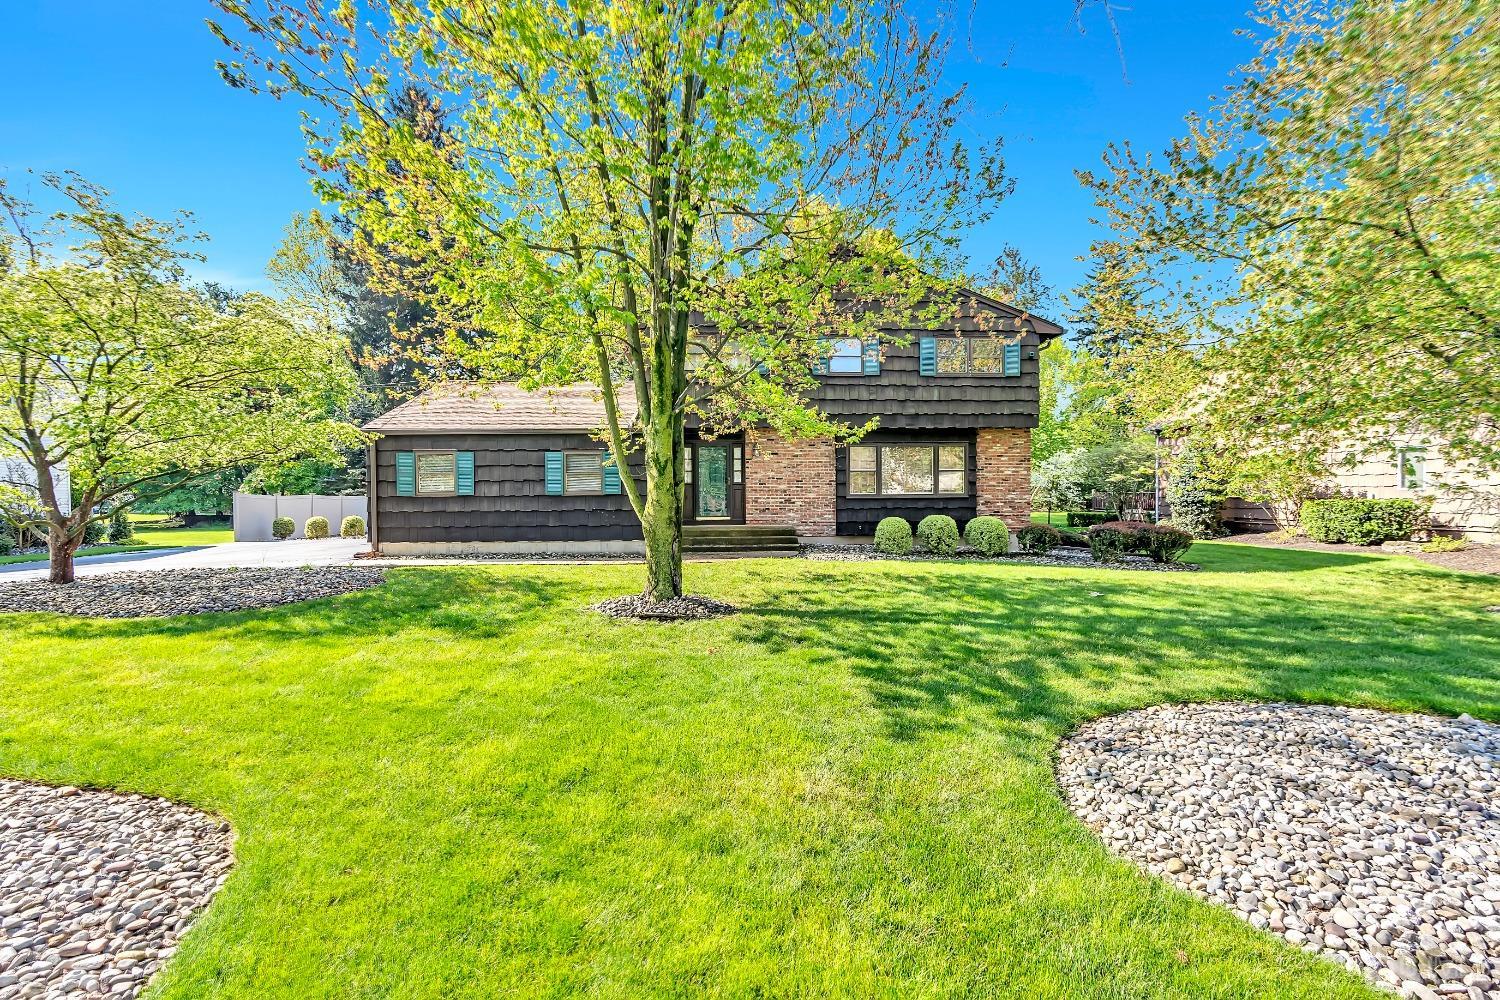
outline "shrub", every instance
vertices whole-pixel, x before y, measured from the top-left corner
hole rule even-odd
[[[1063,543],[1062,534],[1050,525],[1038,524],[1031,524],[1021,528],[1017,533],[1018,544],[1023,551],[1035,554],[1044,554]]]
[[[296,529],[295,522],[290,517],[278,517],[273,520],[272,527],[272,533],[274,538],[278,540],[284,540],[289,538],[294,534]]]
[[[1082,533],[1059,529],[1057,532],[1059,545],[1063,547],[1082,548],[1088,548],[1089,546],[1086,536]]]
[[[11,555],[18,546],[17,541],[11,528],[7,525],[0,525],[0,556],[4,556]]]
[[[127,509],[123,507],[115,507],[112,511],[108,522],[107,539],[112,543],[127,543],[134,537],[133,525],[129,518]]]
[[[1335,498],[1326,500],[1311,500],[1303,504],[1301,514],[1302,527],[1309,537],[1322,542],[1346,542],[1359,545],[1369,545],[1384,541],[1408,539],[1417,525],[1418,509],[1415,501],[1404,499]]]
[[[1125,554],[1137,548],[1139,544],[1139,525],[1132,522],[1115,521],[1093,525],[1085,533],[1093,559],[1102,562],[1117,561]]]
[[[970,519],[964,528],[964,541],[987,558],[1005,554],[1009,548],[1009,532],[1003,521],[997,517],[982,515]]]
[[[960,538],[956,522],[951,516],[943,514],[933,514],[922,518],[917,527],[916,536],[926,550],[936,555],[949,556],[956,554]]]
[[[1194,541],[1194,535],[1176,526],[1164,524],[1142,526],[1137,532],[1140,548],[1156,563],[1174,563],[1190,548]]]
[[[913,536],[910,524],[903,518],[893,516],[883,518],[876,527],[874,547],[878,552],[894,555],[906,555],[910,553],[913,545]]]
[[[1115,516],[1114,512],[1098,511],[1068,511],[1066,517],[1066,526],[1072,528],[1085,528],[1112,520]]]
[[[304,527],[304,536],[308,539],[325,539],[329,537],[330,527],[327,518],[320,516],[313,516],[306,521]]]
[[[1436,535],[1422,546],[1422,551],[1430,553],[1437,553],[1461,551],[1467,548],[1467,543],[1465,539],[1446,536]]]
[[[350,515],[343,518],[340,530],[340,536],[344,538],[363,538],[366,534],[366,523],[364,518],[357,515]]]
[[[102,520],[92,519],[85,524],[83,533],[82,544],[86,546],[96,545],[105,540],[107,532],[107,524]]]
[[[1215,538],[1223,533],[1219,514],[1225,498],[1221,483],[1208,468],[1198,447],[1190,445],[1177,461],[1165,489],[1165,497],[1171,509],[1171,524],[1196,538]]]

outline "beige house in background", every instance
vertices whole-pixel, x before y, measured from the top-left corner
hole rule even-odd
[[[1352,448],[1331,457],[1333,477],[1328,484],[1329,495],[1381,498],[1431,499],[1431,526],[1436,533],[1465,537],[1476,542],[1500,544],[1500,473],[1479,475],[1470,464],[1449,461],[1440,442],[1411,434],[1394,436],[1388,448]],[[1224,519],[1230,524],[1250,530],[1273,530],[1275,526],[1265,507],[1232,497],[1225,506]]]

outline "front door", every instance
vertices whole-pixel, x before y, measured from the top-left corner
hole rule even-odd
[[[686,498],[685,521],[707,523],[721,522],[742,523],[744,518],[742,472],[738,465],[742,461],[743,447],[739,442],[687,443],[689,451],[689,485]]]

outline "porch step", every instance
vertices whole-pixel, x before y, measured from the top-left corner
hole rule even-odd
[[[685,552],[796,552],[799,548],[795,528],[786,526],[723,524],[719,525],[688,525],[683,527],[683,548]]]

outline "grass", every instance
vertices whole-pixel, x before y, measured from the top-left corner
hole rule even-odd
[[[587,603],[639,587],[638,566],[508,566],[400,569],[377,591],[264,612],[125,622],[8,615],[0,651],[0,774],[161,794],[225,815],[237,829],[237,870],[158,980],[152,998],[681,997],[1378,998],[1362,981],[1110,857],[1061,803],[1050,770],[1056,740],[1096,715],[1167,701],[1238,698],[1331,702],[1500,719],[1500,615],[1500,583],[1399,558],[1213,545],[1195,547],[1201,574],[1122,573],[1002,564],[823,563],[755,559],[688,566],[689,587],[738,603],[740,616],[691,624],[616,623],[584,610]]]
[[[163,515],[144,515],[130,514],[135,530],[132,540],[124,544],[104,544],[80,548],[75,555],[81,557],[145,551],[179,547],[215,545],[233,541],[233,528],[226,522],[215,522],[191,528],[167,527],[171,519]],[[49,557],[44,553],[0,556],[0,565],[27,563],[46,563]]]

